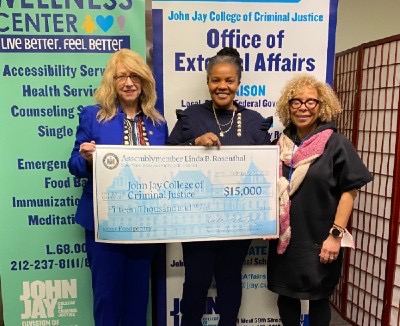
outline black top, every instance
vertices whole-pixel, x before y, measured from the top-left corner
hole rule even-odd
[[[314,300],[330,296],[338,282],[341,273],[342,255],[342,250],[337,260],[327,264],[321,264],[319,255],[322,243],[326,239],[333,224],[337,207],[342,193],[348,191],[359,188],[370,182],[373,178],[359,157],[352,143],[344,136],[337,133],[333,123],[326,123],[318,126],[312,134],[316,134],[326,129],[331,129],[335,131],[328,140],[323,154],[312,163],[299,189],[291,196],[290,217],[290,222],[292,234],[290,242],[284,254],[276,254],[277,240],[270,241],[268,264],[268,288],[274,292],[296,298]],[[294,141],[296,133],[294,127],[289,127],[283,132]],[[289,172],[289,167],[283,164],[283,174],[287,179]]]
[[[209,100],[204,103],[191,106],[183,110],[177,110],[177,116],[178,120],[171,133],[166,144],[175,145],[194,145],[194,139],[208,132],[213,132],[218,136],[222,145],[269,145],[271,137],[268,131],[272,124],[273,117],[263,118],[261,114],[253,110],[248,109],[235,102],[237,109],[234,116],[232,126],[229,131],[225,132],[223,137],[220,137],[220,131],[212,107],[212,101]],[[229,129],[233,111],[229,110],[215,109],[218,121],[224,131]]]

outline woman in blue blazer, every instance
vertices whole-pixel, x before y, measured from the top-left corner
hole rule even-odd
[[[115,244],[95,242],[93,203],[93,179],[92,174],[93,154],[97,144],[132,145],[144,146],[151,145],[164,145],[168,135],[167,126],[163,117],[155,108],[156,97],[154,76],[146,63],[137,53],[127,49],[123,49],[113,54],[107,65],[100,85],[95,94],[96,105],[85,107],[80,114],[75,143],[68,163],[71,174],[79,178],[87,178],[75,217],[77,222],[85,228],[87,255],[92,275],[95,326],[146,326],[150,268],[153,257],[162,245],[158,244]]]

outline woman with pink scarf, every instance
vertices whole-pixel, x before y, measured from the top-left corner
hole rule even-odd
[[[280,239],[270,241],[268,264],[268,288],[278,294],[278,309],[284,326],[296,326],[300,324],[301,311],[300,300],[309,300],[309,318],[310,326],[328,326],[331,318],[329,298],[340,278],[344,246],[352,246],[352,237],[346,229],[358,189],[373,179],[371,175],[359,157],[352,143],[344,136],[337,132],[334,121],[342,111],[339,101],[330,86],[309,75],[300,75],[287,82],[277,103],[276,113],[285,128],[277,143],[280,147],[280,168],[279,191],[280,217]]]

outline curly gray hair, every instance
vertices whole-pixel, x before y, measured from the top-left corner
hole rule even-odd
[[[328,122],[336,119],[342,111],[341,105],[338,98],[332,88],[327,83],[319,81],[312,75],[308,74],[302,74],[296,76],[288,81],[282,90],[279,100],[277,101],[275,114],[278,116],[282,124],[286,127],[291,122],[290,117],[290,110],[289,101],[299,93],[304,87],[309,86],[315,88],[318,93],[318,98],[320,107],[319,116],[320,121]]]

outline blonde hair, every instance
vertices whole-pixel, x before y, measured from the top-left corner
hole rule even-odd
[[[100,85],[96,90],[94,96],[95,102],[101,106],[96,118],[100,121],[109,121],[117,114],[118,108],[118,101],[114,78],[118,64],[122,64],[129,72],[137,75],[142,80],[142,91],[139,99],[141,108],[145,115],[151,119],[154,123],[158,123],[164,120],[163,116],[155,109],[155,105],[157,97],[155,90],[155,81],[151,70],[142,57],[137,53],[129,49],[121,49],[113,54],[109,60],[104,72]]]
[[[303,74],[294,77],[288,81],[282,90],[281,95],[276,105],[276,116],[278,116],[281,122],[285,127],[289,125],[291,121],[290,118],[290,110],[289,101],[305,87],[309,86],[316,89],[318,93],[318,98],[320,107],[319,116],[319,120],[325,122],[329,122],[336,119],[342,111],[341,105],[334,91],[327,83],[318,81],[314,76],[307,74]]]

